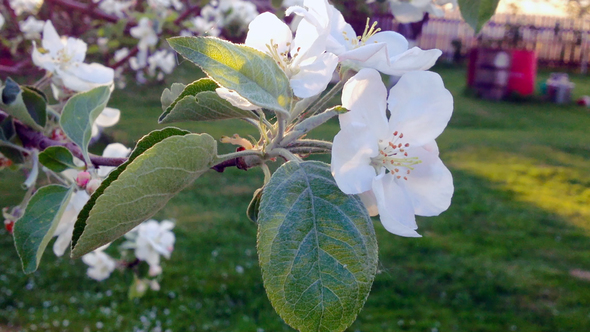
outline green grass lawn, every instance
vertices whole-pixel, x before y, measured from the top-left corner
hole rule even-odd
[[[514,102],[493,102],[476,99],[464,93],[465,73],[463,69],[438,67],[438,71],[455,97],[455,113],[448,128],[438,140],[442,158],[454,174],[455,192],[451,208],[439,217],[418,219],[421,239],[397,237],[385,231],[376,218],[375,225],[380,246],[379,272],[365,308],[349,331],[375,332],[380,331],[527,331],[531,332],[590,331],[590,247],[590,110],[575,105],[559,106],[538,100]],[[176,248],[170,260],[163,262],[164,271],[161,292],[149,292],[140,300],[128,301],[126,292],[132,276],[116,271],[107,281],[97,282],[86,277],[84,263],[66,258],[57,258],[48,250],[38,271],[31,275],[23,275],[10,235],[0,230],[0,330],[60,331],[292,331],[274,312],[264,292],[255,249],[256,226],[246,218],[245,212],[253,191],[262,184],[262,172],[256,168],[247,172],[229,168],[224,174],[209,172],[172,200],[156,217],[176,219]],[[115,92],[111,105],[123,111],[119,125],[106,131],[113,139],[130,145],[150,130],[161,127],[156,120],[161,111],[159,100],[163,86],[144,86]],[[178,125],[196,132],[208,132],[214,136],[256,133],[237,120],[225,122]],[[0,205],[14,205],[20,200],[19,175],[2,172],[0,176]],[[576,97],[590,93],[590,78],[573,76]],[[338,130],[337,121],[333,121],[312,135],[331,138]],[[190,69],[185,63],[177,71],[182,78],[190,77]],[[220,146],[222,152],[234,149]],[[544,80],[548,73],[542,73],[539,80]]]

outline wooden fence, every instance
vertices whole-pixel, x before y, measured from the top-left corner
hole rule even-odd
[[[557,67],[580,68],[585,71],[588,66],[590,49],[590,20],[582,19],[526,15],[496,14],[484,27],[478,37],[474,36],[474,32],[462,19],[459,11],[449,11],[442,17],[430,17],[426,24],[424,24],[421,36],[416,41],[418,46],[424,49],[438,48],[442,50],[445,58],[452,59],[455,49],[453,44],[458,45],[456,41],[460,41],[461,48],[460,53],[464,58],[472,47],[480,45],[487,46],[495,46],[507,48],[518,48],[537,51],[540,66]],[[374,17],[383,30],[390,30],[399,31],[399,24],[386,15]]]

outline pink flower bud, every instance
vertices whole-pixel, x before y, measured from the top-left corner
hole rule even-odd
[[[85,171],[78,173],[76,180],[77,185],[82,188],[86,187],[87,184],[91,178],[91,174],[89,172]]]
[[[88,182],[86,186],[86,190],[89,195],[91,195],[97,190],[101,183],[101,180],[97,179],[93,179],[89,181]]]

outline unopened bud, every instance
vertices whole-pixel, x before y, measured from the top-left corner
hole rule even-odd
[[[151,280],[150,283],[150,289],[154,291],[158,291],[160,290],[160,286],[158,282],[155,280]]]
[[[97,179],[93,179],[89,181],[88,182],[86,186],[86,190],[89,195],[92,195],[99,187],[101,183],[101,180]]]
[[[15,222],[12,220],[5,219],[4,222],[5,229],[7,230],[10,235],[11,233],[12,235]]]
[[[149,276],[154,277],[159,275],[162,273],[162,269],[161,266],[157,265],[153,266],[150,266],[149,270],[148,272]]]
[[[76,179],[76,182],[79,187],[84,188],[86,187],[88,183],[91,178],[91,174],[89,172],[85,171],[81,172],[79,172]]]

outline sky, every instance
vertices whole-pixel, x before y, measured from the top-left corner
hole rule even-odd
[[[516,4],[519,8],[519,13],[526,14],[534,15],[553,16],[568,16],[564,9],[565,0],[501,0],[498,8],[498,12],[511,12],[510,4]]]

